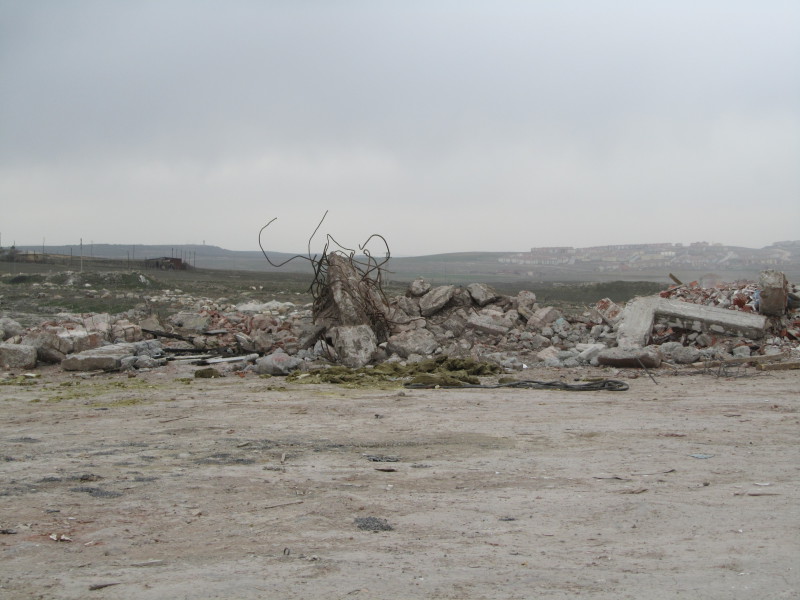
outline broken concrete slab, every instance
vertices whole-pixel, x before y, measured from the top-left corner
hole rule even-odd
[[[766,317],[750,313],[660,298],[637,298],[627,304],[621,316],[621,321],[618,327],[618,345],[623,348],[640,347],[645,346],[649,341],[656,316],[689,321],[689,328],[693,328],[696,322],[701,328],[708,329],[717,326],[717,332],[758,339],[764,336],[767,324]]]
[[[0,343],[0,367],[7,369],[31,369],[36,366],[37,356],[37,351],[35,347],[29,345],[19,344]]]
[[[71,371],[93,371],[97,370],[112,371],[118,370],[122,368],[122,359],[136,354],[133,344],[127,343],[120,343],[89,350],[76,354],[72,354],[68,356],[62,361],[61,365],[64,370]]]
[[[512,305],[514,306],[521,317],[527,321],[535,312],[539,308],[536,304],[537,299],[535,293],[522,289],[512,301]]]
[[[513,328],[514,324],[511,320],[503,318],[503,316],[496,313],[486,312],[487,313],[470,314],[466,322],[466,328],[490,335],[505,335]]]
[[[658,349],[651,347],[640,348],[634,347],[625,348],[619,347],[606,349],[600,352],[597,357],[597,364],[605,366],[611,366],[621,368],[658,368],[661,364],[662,360]]]
[[[388,353],[394,353],[404,358],[408,358],[411,354],[426,355],[434,353],[439,345],[433,333],[425,329],[416,329],[407,331],[391,336],[388,341],[386,349]]]
[[[206,314],[202,314],[186,311],[182,311],[171,317],[170,321],[176,326],[187,330],[201,332],[207,330],[210,324],[211,320],[210,316]]]
[[[257,373],[262,374],[282,376],[286,375],[299,368],[303,361],[296,357],[290,356],[282,351],[278,351],[266,356],[260,358],[255,361],[255,369]]]
[[[432,286],[431,284],[422,278],[417,278],[409,284],[408,290],[408,294],[413,297],[420,297],[425,295],[431,290]]]
[[[495,301],[500,297],[498,293],[488,285],[481,283],[470,283],[466,288],[473,301],[479,306],[483,307]]]
[[[431,290],[420,299],[420,312],[422,316],[430,316],[442,310],[453,297],[456,289],[454,285],[437,286]]]

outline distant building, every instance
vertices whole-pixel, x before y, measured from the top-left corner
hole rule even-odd
[[[158,257],[158,258],[145,259],[145,268],[149,269],[172,270],[184,270],[188,268],[188,265],[181,258],[165,257]]]

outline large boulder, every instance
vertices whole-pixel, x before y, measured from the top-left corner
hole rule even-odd
[[[0,343],[0,367],[8,369],[30,369],[36,367],[37,355],[37,351],[33,346],[21,344],[16,344]]]

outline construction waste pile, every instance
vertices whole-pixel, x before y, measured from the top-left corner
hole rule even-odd
[[[579,315],[568,316],[551,306],[540,306],[534,293],[525,290],[512,297],[501,295],[485,284],[433,286],[422,278],[412,282],[404,295],[390,299],[334,259],[328,267],[328,286],[312,306],[275,301],[232,305],[226,299],[161,298],[184,306],[169,319],[134,311],[122,314],[65,315],[26,329],[10,317],[0,318],[0,369],[25,372],[43,364],[59,364],[65,371],[108,371],[157,369],[174,360],[212,367],[220,376],[231,372],[282,375],[336,365],[357,368],[389,361],[411,363],[442,356],[495,363],[509,373],[534,366],[562,367],[601,366],[652,369],[721,362],[730,364],[753,362],[767,368],[797,368],[800,364],[800,304],[796,290],[780,271],[764,271],[757,283],[704,288],[695,283],[675,286],[657,296],[637,298],[621,306],[605,298]]]

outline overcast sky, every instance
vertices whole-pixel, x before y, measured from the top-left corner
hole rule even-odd
[[[0,243],[22,245],[88,243],[159,244],[207,243],[237,250],[255,250],[260,226],[277,217],[263,239],[268,250],[301,252],[326,209],[330,212],[320,231],[353,248],[374,233],[383,234],[395,256],[467,251],[524,251],[536,246],[708,241],[754,247],[800,237],[800,2],[793,0],[380,1],[318,0],[0,0]]]

